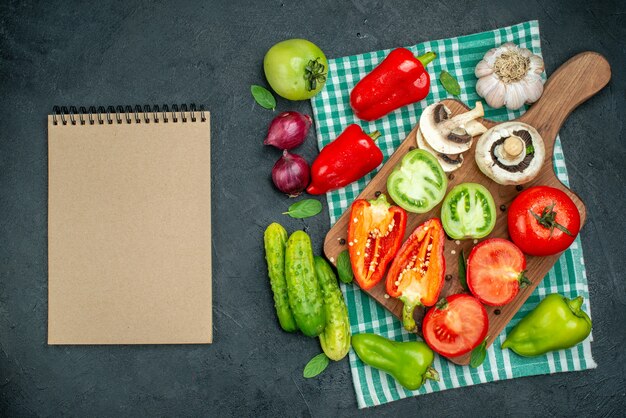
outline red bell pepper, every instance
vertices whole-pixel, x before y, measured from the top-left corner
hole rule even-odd
[[[381,194],[377,199],[369,201],[362,199],[355,200],[351,208],[348,233],[348,240],[350,260],[355,279],[361,288],[366,290],[371,288],[381,281],[388,265],[395,255],[401,243],[405,233],[407,216],[405,210],[399,207],[390,205],[387,201],[385,195]]]
[[[332,142],[323,148],[313,163],[311,169],[312,183],[307,187],[307,192],[315,195],[322,194],[328,191],[343,187],[359,179],[377,167],[383,161],[383,154],[374,141],[381,134],[377,131],[368,136],[357,124],[351,124]]]
[[[373,121],[403,106],[420,101],[428,95],[430,87],[430,76],[424,67],[436,57],[435,52],[429,52],[416,58],[412,52],[404,48],[399,48],[390,52],[388,56],[371,72],[358,82],[350,94],[350,104],[356,116],[364,120]]]
[[[437,302],[444,283],[445,267],[444,247],[445,241],[445,234],[439,218],[433,218],[418,226],[412,233],[400,249],[390,268],[386,282],[386,293],[403,301],[403,324],[408,331],[415,331],[417,327],[413,316],[413,312],[416,306],[432,306]]]

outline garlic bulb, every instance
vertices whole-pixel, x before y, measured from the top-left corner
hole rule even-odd
[[[544,69],[543,59],[526,48],[521,48],[510,42],[488,51],[477,65],[475,69],[475,75],[479,79],[476,86],[477,93],[493,108],[500,108],[504,106],[511,110],[517,110],[526,103],[532,103],[538,100],[543,92],[543,82],[541,75]]]

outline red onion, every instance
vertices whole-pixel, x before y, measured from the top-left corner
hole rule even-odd
[[[288,111],[280,114],[273,119],[269,126],[267,136],[264,142],[265,145],[271,145],[280,149],[292,149],[301,145],[304,141],[307,135],[312,122],[311,117],[295,111]]]
[[[272,179],[275,186],[281,191],[292,197],[298,196],[308,185],[310,178],[310,173],[309,166],[305,159],[296,154],[290,154],[285,149],[281,158],[277,161],[272,170]]]

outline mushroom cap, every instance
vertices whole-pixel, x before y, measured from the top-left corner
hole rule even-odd
[[[487,131],[478,139],[475,152],[476,163],[482,172],[497,183],[505,185],[515,185],[527,183],[536,177],[543,165],[545,157],[545,148],[543,140],[535,128],[527,124],[519,122],[507,122],[495,126]],[[525,131],[529,133],[533,151],[516,158],[509,162],[503,159],[502,141],[510,136],[518,136],[519,131]]]
[[[469,150],[473,144],[473,139],[463,142],[458,142],[448,139],[451,129],[443,129],[436,121],[435,116],[439,106],[443,106],[447,115],[446,119],[451,119],[450,115],[450,111],[442,102],[437,102],[426,107],[421,115],[419,125],[423,137],[430,147],[437,152],[442,154],[453,155],[460,154]],[[459,124],[458,127],[464,128],[464,124]],[[482,111],[482,107],[479,109]]]
[[[458,163],[452,163],[446,160],[447,159],[442,156],[446,154],[439,153],[431,148],[428,144],[424,139],[420,129],[418,129],[416,133],[416,141],[419,148],[429,152],[430,153],[435,156],[445,172],[448,173],[452,172],[456,170],[462,166],[464,160],[462,155],[459,154],[457,158]],[[453,160],[449,156],[448,159]]]

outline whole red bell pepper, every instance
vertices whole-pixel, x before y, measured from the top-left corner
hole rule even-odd
[[[332,142],[324,147],[311,166],[311,184],[307,187],[307,192],[315,195],[322,194],[328,191],[343,187],[359,179],[377,167],[383,161],[383,154],[374,141],[381,134],[377,131],[368,135],[357,124],[351,124]]]
[[[373,121],[403,106],[420,101],[428,95],[430,88],[430,76],[424,67],[436,57],[435,52],[429,52],[416,58],[412,52],[405,48],[399,48],[390,52],[388,56],[371,72],[358,82],[350,94],[350,104],[356,116],[364,120]]]
[[[371,288],[381,281],[388,265],[393,259],[400,246],[405,233],[407,216],[406,212],[401,207],[390,205],[387,201],[385,195],[381,194],[377,199],[368,201],[363,199],[355,200],[352,205],[350,215],[348,233],[349,254],[352,268],[356,282],[362,289],[366,290]]]

